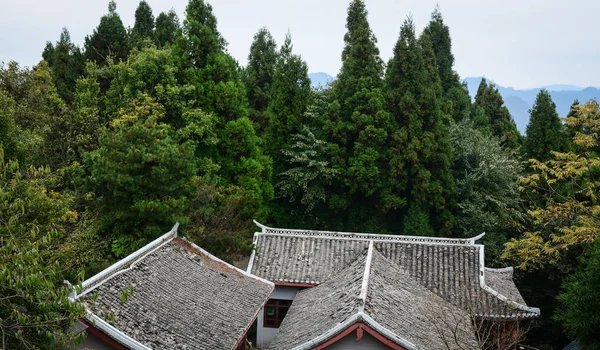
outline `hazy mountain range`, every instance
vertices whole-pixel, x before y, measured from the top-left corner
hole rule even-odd
[[[524,135],[529,119],[529,111],[533,104],[537,95],[542,88],[548,89],[557,107],[557,111],[561,117],[565,117],[568,113],[571,105],[576,99],[583,103],[593,98],[600,98],[600,89],[595,87],[583,87],[572,85],[557,84],[553,85],[548,85],[537,88],[527,89],[516,89],[495,84],[502,96],[506,105],[514,119],[520,132]],[[326,73],[321,72],[308,74],[311,80],[312,87],[325,86],[336,78]],[[482,77],[468,77],[464,79],[467,84],[471,97],[474,98]]]

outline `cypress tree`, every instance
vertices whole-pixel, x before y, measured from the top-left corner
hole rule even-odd
[[[535,103],[530,111],[529,123],[527,126],[526,137],[524,141],[524,150],[529,158],[533,158],[543,162],[552,158],[551,151],[561,152],[566,150],[566,135],[564,131],[564,127],[556,111],[556,106],[547,90],[543,89],[538,93]]]
[[[522,141],[522,137],[517,129],[516,125],[508,109],[504,104],[503,98],[493,83],[487,84],[485,77],[480,84],[477,92],[473,106],[475,110],[479,107],[483,110],[488,120],[491,133],[502,140],[502,144],[515,149]]]
[[[109,1],[109,13],[101,17],[100,23],[91,36],[86,36],[84,46],[85,58],[100,64],[105,64],[109,58],[116,60],[125,60],[129,52],[129,39],[128,34],[123,24],[121,19],[116,11],[116,3],[113,1]]]
[[[154,27],[155,25],[151,7],[149,5],[145,0],[141,0],[135,12],[135,21],[134,26],[131,33],[132,39],[133,44],[139,44],[140,41],[144,39],[152,39],[154,34]]]
[[[76,83],[77,79],[82,76],[85,70],[85,65],[83,56],[80,49],[72,43],[67,28],[63,28],[58,42],[53,46],[49,41],[42,56],[48,63],[52,70],[53,75],[56,88],[59,95],[62,99],[68,103],[73,103]]]
[[[391,123],[389,115],[385,109],[385,100],[382,90],[383,64],[376,45],[377,41],[369,26],[365,4],[363,0],[353,0],[349,6],[346,26],[347,32],[344,37],[345,46],[342,53],[342,67],[337,81],[333,84],[331,93],[333,98],[330,111],[329,121],[325,128],[330,140],[334,144],[333,163],[339,166],[337,186],[332,189],[334,194],[330,199],[330,205],[333,209],[345,211],[347,218],[347,230],[382,231],[382,211],[380,200],[386,187],[386,146],[388,139],[388,133]]]
[[[466,85],[460,83],[459,75],[453,70],[454,62],[454,57],[451,50],[452,46],[450,34],[448,26],[444,23],[440,9],[437,5],[431,16],[431,19],[424,31],[429,37],[432,43],[433,51],[435,55],[437,71],[441,82],[444,94],[444,111],[452,116],[455,121],[461,121],[469,112],[471,101]]]
[[[435,63],[435,57],[429,36],[425,33],[417,40],[412,19],[408,18],[401,27],[400,37],[394,49],[394,55],[389,63],[386,78],[386,87],[389,109],[398,126],[392,137],[390,166],[391,164],[392,186],[395,196],[406,201],[408,210],[395,213],[402,217],[404,234],[429,234],[433,231],[448,235],[454,221],[450,211],[454,193],[454,181],[450,170],[452,156],[448,133],[449,117],[442,112],[441,98],[443,91]]]
[[[300,56],[293,54],[292,49],[291,35],[288,33],[279,54],[273,77],[272,95],[266,113],[269,122],[265,124],[266,128],[264,136],[266,153],[272,157],[276,174],[287,170],[284,164],[284,151],[289,150],[290,146],[293,141],[290,136],[299,133],[305,123],[303,119],[311,100],[311,89],[307,65]]]
[[[178,29],[179,29],[179,20],[177,15],[174,10],[171,10],[167,13],[161,12],[156,19],[156,24],[154,34],[154,38],[156,43],[158,47],[163,47],[174,42],[174,39]]]
[[[246,87],[250,109],[250,117],[260,135],[263,133],[268,124],[268,118],[265,114],[272,96],[273,77],[275,73],[275,67],[278,61],[277,44],[272,36],[266,28],[261,28],[255,35],[249,51],[248,64],[245,70],[244,80]]]

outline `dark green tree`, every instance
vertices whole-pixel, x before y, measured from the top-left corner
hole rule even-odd
[[[598,297],[598,291],[600,287],[600,239],[597,239],[595,243],[591,248],[586,258],[582,260],[579,268],[574,275],[569,278],[564,285],[563,293],[559,295],[558,299],[563,305],[563,309],[558,311],[556,319],[562,323],[569,335],[577,339],[582,349],[589,350],[596,350],[600,349],[600,300]]]
[[[259,135],[263,133],[268,125],[269,121],[266,112],[268,106],[271,101],[273,90],[273,79],[278,59],[277,46],[275,40],[266,28],[261,28],[255,35],[250,48],[250,53],[248,57],[248,64],[244,73],[244,81],[247,91],[250,110],[250,119],[252,120]]]
[[[334,145],[332,156],[332,164],[338,171],[338,177],[330,191],[329,205],[335,212],[344,212],[347,217],[346,230],[382,231],[382,210],[379,204],[382,193],[386,187],[386,146],[391,125],[391,119],[385,108],[385,100],[382,90],[383,64],[376,43],[376,39],[369,26],[365,4],[363,0],[354,0],[349,5],[346,25],[347,31],[344,37],[345,46],[342,53],[342,66],[337,81],[333,84],[331,92],[332,103],[329,113],[329,119],[325,126],[328,141]]]
[[[444,103],[444,111],[452,116],[455,121],[461,120],[469,113],[471,102],[468,90],[465,85],[461,84],[459,76],[453,69],[454,63],[454,57],[451,50],[452,46],[451,39],[448,26],[444,23],[440,9],[436,7],[431,16],[431,19],[424,31],[432,41],[432,45],[436,60],[437,69],[444,93],[445,100]]]
[[[454,224],[454,219],[451,213],[455,188],[454,180],[451,172],[452,150],[448,135],[448,126],[451,118],[442,112],[442,102],[443,90],[437,72],[435,57],[429,36],[424,32],[417,41],[413,21],[409,17],[401,27],[400,37],[394,49],[394,55],[389,63],[386,78],[386,87],[389,109],[398,127],[392,135],[390,160],[392,181],[391,186],[397,202],[404,200],[408,203],[408,212],[404,210],[395,212],[404,222],[404,234],[428,234],[432,231],[420,220],[409,219],[409,213],[421,218],[429,218],[434,233],[448,235]],[[418,224],[411,225],[405,224],[414,222]]]
[[[129,42],[129,37],[120,17],[116,11],[116,3],[111,0],[108,7],[109,13],[101,17],[99,26],[93,31],[92,35],[86,36],[84,46],[84,55],[86,59],[93,61],[99,64],[104,64],[111,58],[116,61],[121,60],[125,60],[129,52],[130,47]]]
[[[563,125],[556,111],[556,106],[547,90],[543,89],[538,94],[535,102],[530,111],[530,117],[523,146],[526,154],[528,158],[534,158],[540,161],[546,161],[553,157],[551,151],[562,152],[567,151],[567,136]]]
[[[272,93],[266,113],[268,119],[264,136],[265,144],[265,152],[273,159],[276,174],[288,170],[284,163],[284,157],[283,150],[288,150],[293,141],[290,136],[298,133],[302,130],[304,123],[303,118],[311,101],[311,90],[307,64],[299,56],[292,53],[291,35],[288,33],[279,54],[272,80]]]
[[[173,43],[177,32],[180,27],[179,23],[179,19],[177,15],[173,9],[168,12],[161,12],[156,19],[156,24],[154,34],[154,38],[156,43],[158,47],[163,47],[172,43]]]
[[[188,199],[192,192],[192,180],[197,170],[193,144],[190,140],[179,144],[172,128],[161,122],[164,112],[164,108],[146,95],[142,95],[128,107],[123,109],[121,117],[111,122],[111,127],[102,131],[100,138],[100,147],[85,156],[85,162],[89,170],[89,176],[86,181],[88,190],[92,193],[92,206],[99,212],[104,232],[112,239],[112,251],[118,256],[126,255],[163,233],[177,221],[185,221],[184,213],[186,209]]]
[[[52,69],[55,85],[59,95],[64,101],[70,104],[73,103],[75,90],[76,80],[84,74],[85,66],[83,55],[78,47],[71,42],[70,35],[67,28],[63,28],[59,40],[54,47],[49,41],[42,56]]]
[[[149,5],[145,0],[141,0],[135,12],[135,21],[134,26],[131,32],[131,40],[133,45],[139,45],[142,40],[147,39],[154,39],[154,29],[155,25],[154,18],[151,7]]]
[[[488,84],[484,77],[478,88],[473,107],[474,109],[481,108],[485,114],[489,122],[489,126],[491,133],[502,140],[502,144],[515,149],[522,141],[522,137],[517,129],[516,125],[508,109],[504,104],[503,98],[493,83]]]

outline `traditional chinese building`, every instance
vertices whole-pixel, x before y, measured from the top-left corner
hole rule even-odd
[[[539,316],[541,310],[526,305],[512,279],[512,269],[489,269],[484,266],[484,246],[476,243],[483,235],[467,239],[401,236],[269,228],[257,223],[261,230],[254,235],[255,248],[246,271],[273,282],[276,289],[257,319],[257,344],[259,348],[286,349],[466,349],[476,349],[475,331],[471,322],[474,317],[490,321],[510,322]]]
[[[81,290],[71,297],[84,302],[88,312],[79,329],[87,332],[86,341],[79,348],[107,349],[245,349],[246,335],[274,289],[273,283],[249,274],[226,263],[177,235],[177,224],[172,230],[134,253],[84,282]]]

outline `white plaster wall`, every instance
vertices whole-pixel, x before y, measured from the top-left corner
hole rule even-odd
[[[390,348],[366,332],[364,332],[362,338],[358,341],[356,341],[356,331],[351,333],[337,342],[328,347],[327,346],[327,350],[389,350]]]
[[[270,342],[274,339],[278,332],[278,328],[267,328],[263,327],[264,308],[259,314],[257,318],[257,342],[256,346],[260,349],[265,349],[269,347]],[[300,288],[294,287],[275,286],[275,290],[269,299],[294,300]]]

